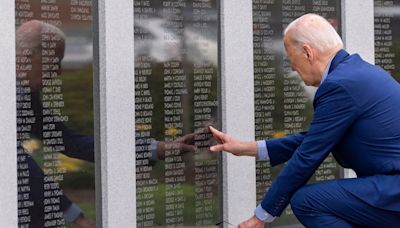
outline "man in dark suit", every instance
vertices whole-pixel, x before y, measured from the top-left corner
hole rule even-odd
[[[31,155],[25,152],[24,143],[32,138],[43,140],[43,125],[44,113],[51,113],[48,108],[43,107],[41,99],[42,81],[42,36],[45,34],[52,37],[54,41],[55,58],[57,61],[53,62],[54,71],[50,72],[56,75],[60,75],[62,70],[61,65],[61,61],[64,57],[65,43],[65,35],[61,30],[54,26],[37,20],[32,20],[23,24],[16,30],[17,78],[17,95],[26,103],[30,103],[26,107],[19,105],[17,108],[17,113],[26,110],[30,110],[35,121],[27,123],[23,121],[18,121],[17,144],[19,166],[17,171],[22,174],[28,169],[29,177],[29,195],[24,192],[19,192],[19,216],[26,215],[27,208],[31,219],[19,221],[20,226],[29,225],[29,227],[51,227],[45,224],[45,204],[44,189],[45,183],[53,183],[48,181],[45,182],[46,176],[43,171],[34,160]],[[91,162],[94,162],[94,140],[92,136],[88,135],[83,135],[68,128],[61,122],[54,122],[54,130],[62,133],[63,145],[66,151],[61,151],[67,156]],[[75,227],[84,228],[95,227],[95,222],[83,215],[81,209],[74,204],[60,191],[60,205],[59,210],[63,212],[63,216],[66,221],[75,225]],[[25,175],[19,175],[18,183],[24,183]],[[23,62],[31,63],[25,68]],[[24,81],[28,81],[28,85],[24,85]],[[26,201],[34,202],[32,204],[26,203]],[[21,163],[26,163],[27,167]],[[30,196],[27,198],[22,196]]]
[[[272,166],[286,162],[287,163],[257,208],[253,217],[241,223],[238,227],[263,227],[265,222],[271,222],[278,217],[289,203],[300,222],[307,227],[400,227],[400,85],[385,71],[362,60],[359,55],[349,55],[343,48],[342,41],[332,26],[323,18],[314,14],[307,14],[293,21],[285,30],[284,45],[293,70],[298,72],[305,84],[318,87],[313,103],[314,115],[308,131],[278,139],[253,142],[242,142],[212,128],[213,136],[222,143],[209,148],[213,151],[226,151],[236,155],[258,156],[260,159],[269,160]],[[307,181],[331,151],[342,167],[353,169],[357,174],[357,178],[347,179],[340,179],[314,184],[306,185]]]

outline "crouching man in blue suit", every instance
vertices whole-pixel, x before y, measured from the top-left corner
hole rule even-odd
[[[212,128],[213,136],[222,143],[211,147],[211,151],[226,151],[236,155],[258,156],[259,159],[269,160],[272,166],[287,162],[285,166],[255,211],[255,215],[242,223],[238,227],[263,227],[265,222],[269,223],[279,216],[289,203],[300,222],[307,227],[400,227],[400,85],[385,71],[362,60],[358,54],[350,55],[344,50],[342,41],[332,26],[323,18],[314,14],[307,14],[293,21],[286,29],[284,35],[284,45],[293,70],[297,71],[306,85],[318,87],[313,103],[314,115],[308,131],[278,139],[253,142],[242,142]],[[357,174],[357,178],[335,180],[307,185],[307,181],[331,151],[342,167],[353,169]]]

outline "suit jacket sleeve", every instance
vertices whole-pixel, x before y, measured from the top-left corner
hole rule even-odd
[[[262,207],[269,213],[274,216],[279,216],[288,204],[292,195],[301,187],[305,184],[329,153],[341,139],[358,114],[358,108],[356,103],[347,90],[342,86],[336,83],[325,81],[318,90],[314,102],[314,116],[309,129],[302,142],[270,188],[268,192],[261,203]]]
[[[67,155],[67,156],[83,160],[91,162],[94,162],[94,137],[90,135],[88,135],[80,134],[72,130],[67,127],[62,123],[58,123],[57,125],[56,123],[56,129],[62,131],[65,150],[63,154]]]
[[[292,156],[294,152],[299,146],[302,142],[307,132],[300,132],[300,133],[281,138],[270,140],[266,140],[266,143],[271,166],[275,166],[285,162],[289,160]]]
[[[78,133],[70,129],[65,125],[61,122],[55,122],[55,128],[54,130],[62,132],[63,142],[65,149],[62,153],[70,157],[71,157],[91,162],[94,162],[94,137],[91,135],[86,135]],[[31,95],[32,103],[32,107],[34,111],[36,120],[35,124],[33,124],[31,132],[34,136],[43,139],[43,110],[45,109],[42,104],[40,97],[40,93],[36,92],[32,92]]]

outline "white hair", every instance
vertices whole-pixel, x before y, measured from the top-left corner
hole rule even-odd
[[[64,42],[66,38],[65,34],[60,29],[53,25],[40,21],[36,20],[32,20],[25,23],[20,26],[16,31],[16,47],[17,55],[21,51],[25,49],[29,49],[34,53],[40,52],[42,43],[42,34],[50,34],[58,40]]]
[[[326,52],[338,47],[343,49],[343,42],[339,35],[330,23],[324,18],[316,14],[307,14],[298,18],[289,24],[284,31],[285,36],[290,30],[290,38],[293,43],[295,49],[300,50],[304,44],[308,44],[322,52]]]

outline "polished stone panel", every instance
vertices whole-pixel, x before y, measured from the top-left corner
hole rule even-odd
[[[375,64],[381,66],[385,70],[391,74],[397,81],[400,81],[400,2],[391,0],[374,0],[374,13],[375,43]]]
[[[139,0],[134,2],[135,24],[134,34],[135,38],[135,84],[135,88],[136,157],[137,227],[170,226],[211,226],[218,223],[219,208],[219,161],[217,155],[208,151],[209,145],[213,142],[207,127],[211,125],[218,127],[219,66],[218,61],[218,38],[219,8],[217,0],[175,0],[157,1]]]
[[[92,21],[92,0],[15,0],[16,38],[17,118],[18,194],[18,218],[20,227],[67,227],[79,214],[79,210],[73,210],[71,203],[75,204],[92,223],[95,219],[95,192],[93,118],[93,50]]]
[[[290,22],[306,13],[316,13],[326,18],[341,33],[341,12],[340,1],[316,0],[311,1],[303,0],[253,0],[253,34],[254,56],[254,85],[255,107],[255,135],[257,140],[279,138],[298,132],[306,130],[311,120],[313,113],[312,102],[316,88],[305,86],[297,73],[292,71],[290,64],[286,56],[283,44],[283,31]],[[257,203],[259,203],[281,169],[282,165],[272,168],[268,162],[257,160],[256,167]],[[340,177],[341,170],[333,157],[329,155],[310,180],[312,182],[330,180]],[[274,222],[272,226],[297,226],[298,222],[289,206],[283,213],[281,217]]]

